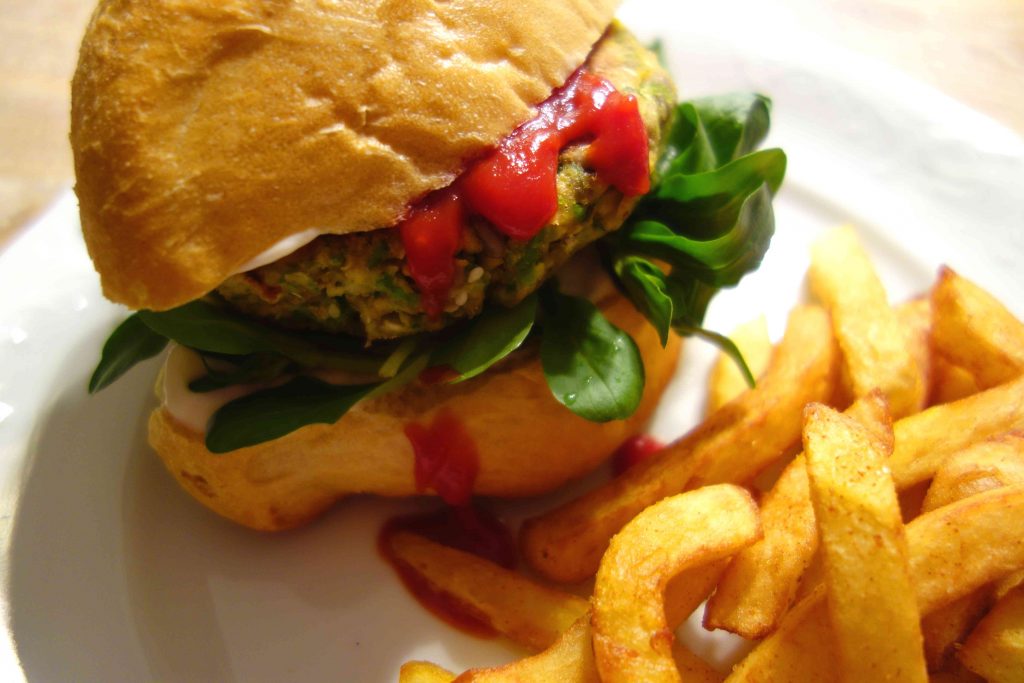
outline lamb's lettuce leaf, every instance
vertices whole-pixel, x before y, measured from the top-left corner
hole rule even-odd
[[[521,346],[533,328],[537,309],[537,295],[530,295],[514,307],[491,306],[475,319],[463,325],[456,334],[437,346],[431,358],[431,365],[449,367],[455,374],[452,382],[460,382],[477,376]]]
[[[211,302],[196,300],[170,310],[158,312],[143,310],[137,314],[145,325],[155,333],[195,350],[226,355],[274,354],[288,359],[305,368],[323,368],[364,373],[377,373],[383,360],[379,353],[370,354],[360,347],[342,342],[344,336],[327,344],[317,342],[323,339],[301,333],[281,330],[231,312]]]
[[[668,148],[658,165],[659,181],[649,194],[644,197],[623,228],[603,241],[604,256],[624,292],[655,326],[665,344],[669,327],[682,335],[698,335],[716,344],[737,361],[751,385],[754,381],[737,348],[726,337],[702,327],[709,300],[719,288],[735,286],[743,276],[759,267],[774,233],[773,196],[784,180],[786,156],[780,149],[754,151],[768,133],[771,101],[757,94],[709,98],[681,104],[668,137]]]
[[[212,453],[222,453],[276,439],[307,425],[319,423],[332,424],[338,420],[359,401],[390,392],[415,379],[426,367],[428,358],[426,354],[420,354],[409,358],[394,376],[382,382],[358,384],[336,385],[308,375],[296,375],[281,385],[259,390],[229,402],[214,413],[207,430],[205,444]]]
[[[288,358],[272,354],[253,354],[242,356],[226,356],[222,354],[200,354],[208,373],[190,382],[188,386],[189,390],[195,393],[205,393],[240,384],[258,384],[271,382],[296,367]]]
[[[99,362],[90,379],[88,387],[89,393],[96,393],[112,383],[138,363],[158,355],[167,346],[167,339],[163,336],[153,332],[143,323],[138,313],[130,316],[117,327],[104,344]]]
[[[375,386],[371,384],[336,385],[305,375],[299,375],[280,386],[261,390],[231,401],[216,411],[207,429],[206,446],[212,453],[221,453],[279,438],[301,427],[316,423],[332,424],[339,419],[355,404],[367,396]]]
[[[644,384],[644,365],[637,346],[629,335],[609,322],[595,305],[587,299],[564,295],[553,286],[546,286],[543,291],[543,332],[540,350],[541,365],[550,389],[557,400],[575,413],[591,421],[600,422],[626,418],[634,413],[641,400]]]

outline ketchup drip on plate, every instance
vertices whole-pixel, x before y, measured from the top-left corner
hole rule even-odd
[[[486,617],[470,606],[437,588],[397,557],[392,548],[391,542],[395,534],[402,532],[412,532],[444,545],[477,555],[509,569],[516,566],[516,548],[512,533],[493,515],[478,507],[464,505],[457,507],[449,507],[431,513],[391,518],[382,528],[378,538],[378,550],[387,562],[393,567],[408,590],[424,607],[451,625],[473,635],[484,637],[495,637],[497,632]]]
[[[536,117],[517,128],[492,152],[474,164],[448,188],[434,192],[415,206],[399,227],[411,274],[421,294],[425,312],[434,319],[440,315],[454,280],[454,260],[468,215],[480,215],[511,239],[526,241],[536,235],[558,211],[556,179],[559,155],[566,146],[583,141],[591,142],[586,161],[602,181],[631,197],[649,192],[648,139],[635,96],[620,94],[609,81],[580,68],[540,106]]]

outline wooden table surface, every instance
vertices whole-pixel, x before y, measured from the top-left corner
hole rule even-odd
[[[805,27],[843,46],[880,57],[1024,134],[1024,0],[759,0],[773,3]],[[76,60],[78,42],[96,0],[0,0],[0,237],[0,248],[72,182],[71,160],[67,142],[69,82]]]

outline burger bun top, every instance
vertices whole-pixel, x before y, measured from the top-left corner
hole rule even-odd
[[[364,232],[394,225],[415,199],[451,183],[468,162],[499,142],[580,65],[613,17],[618,0],[178,0],[101,0],[85,35],[72,88],[71,136],[84,237],[108,298],[133,308],[168,309],[204,295],[265,250],[294,234]]]

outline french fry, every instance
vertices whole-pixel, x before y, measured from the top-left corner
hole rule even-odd
[[[895,312],[906,337],[909,351],[921,375],[924,389],[923,399],[926,403],[930,395],[930,391],[933,381],[933,355],[931,343],[932,321],[931,300],[925,296],[902,303],[895,307]]]
[[[996,598],[1000,599],[1005,595],[1019,586],[1024,585],[1024,567],[1020,570],[1012,573],[998,580],[994,585],[994,593]]]
[[[833,640],[832,629],[826,605],[825,587],[821,584],[817,589],[787,612],[777,628],[735,666],[724,683],[756,683],[813,681],[817,683],[831,683],[839,680],[835,664],[837,656]]]
[[[1024,428],[1024,377],[952,403],[934,406],[917,414],[897,421],[895,425],[895,448],[889,461],[898,490],[903,490],[933,477],[937,469],[948,456],[972,444],[1004,432]]]
[[[999,578],[1024,567],[1024,486],[1011,486],[985,492],[924,514],[906,526],[911,582],[920,614],[926,616],[938,609]],[[788,612],[775,632],[763,640],[733,671],[726,683],[742,681],[806,680],[827,681],[835,679],[835,673],[827,664],[834,649],[823,587],[821,586]],[[811,671],[813,677],[789,676],[792,670],[800,672]]]
[[[756,386],[716,412],[700,426],[653,457],[634,466],[607,484],[525,523],[520,534],[521,547],[528,564],[545,577],[567,583],[579,582],[594,574],[611,537],[644,508],[668,496],[702,484],[746,480],[788,450],[799,439],[799,412],[805,403],[830,399],[835,387],[838,357],[827,316],[817,307],[799,307],[791,314],[786,334],[773,355],[769,368]]]
[[[515,683],[549,681],[569,683],[600,683],[594,660],[589,613],[581,617],[547,649],[537,654],[503,666],[467,671],[455,679],[456,683]]]
[[[998,580],[991,585],[979,589],[972,594],[934,612],[922,624],[925,630],[927,648],[929,635],[933,636],[939,645],[945,645],[948,649],[940,653],[942,664],[949,668],[959,667],[961,673],[965,672],[974,681],[983,682],[985,679],[970,671],[959,660],[952,656],[961,649],[965,639],[992,608],[996,601],[1001,600],[1011,592],[1020,588],[1024,583],[1024,569],[1010,574]],[[928,627],[932,627],[937,633],[929,634]],[[945,624],[938,623],[940,619],[945,619]],[[936,623],[932,624],[931,619],[935,619]],[[952,609],[959,607],[960,611]]]
[[[771,364],[746,402],[747,393],[729,405],[753,408],[745,416],[745,423],[759,413],[765,421],[758,430],[752,429],[753,440],[744,448],[731,447],[719,451],[711,450],[703,453],[685,489],[690,490],[703,486],[724,483],[746,483],[793,451],[799,444],[799,436],[791,440],[792,419],[798,419],[804,405],[813,402],[827,403],[835,398],[839,377],[840,355],[834,336],[828,328],[827,318],[818,307],[808,306],[795,308],[790,316],[784,337],[772,358]],[[805,344],[802,361],[792,357],[801,343]],[[786,413],[783,406],[796,409],[796,413]]]
[[[910,584],[904,529],[895,487],[885,463],[886,454],[875,448],[870,437],[856,421],[820,404],[811,404],[805,411],[804,450],[816,520],[825,562],[827,600],[844,681],[927,681],[920,621]]]
[[[945,460],[936,473],[923,504],[923,511],[927,512],[987,490],[1015,484],[1024,484],[1024,434],[1011,432],[974,445],[956,453]],[[922,620],[926,659],[931,670],[943,669],[949,662],[954,649],[967,635],[991,606],[994,600],[994,587],[986,586],[937,610]]]
[[[1024,324],[987,292],[944,266],[932,293],[934,320],[932,340],[934,350],[949,362],[967,369],[983,388],[989,388],[1012,380],[1024,374]]]
[[[751,639],[763,638],[776,628],[785,611],[793,601],[800,579],[818,548],[818,536],[810,497],[804,456],[800,455],[789,464],[761,503],[763,538],[737,554],[730,563],[707,607],[703,624],[710,629],[721,628]],[[879,392],[874,392],[856,401],[846,412],[871,430],[880,448],[889,454],[893,447],[893,427],[886,402]]]
[[[901,512],[905,523],[917,517],[921,512],[930,482],[925,481],[903,489],[899,491],[899,497]]]
[[[454,597],[485,619],[497,632],[530,649],[540,651],[550,646],[578,619],[588,611],[589,603],[583,598],[543,586],[513,571],[505,569],[477,556],[436,543],[410,532],[398,532],[391,537],[391,550],[394,556],[436,589]]]
[[[959,659],[968,669],[994,683],[1019,683],[1024,680],[1024,588],[1019,587],[1003,597],[981,621],[967,639],[959,653]]]
[[[763,374],[770,360],[772,348],[765,317],[763,315],[737,327],[729,336],[741,353],[752,375],[756,378]],[[745,378],[733,358],[723,352],[719,356],[709,375],[706,414],[711,414],[741,394],[749,388]]]
[[[592,622],[595,659],[603,683],[644,681],[648,683],[681,680],[671,652],[675,637],[665,620],[664,593],[670,579],[682,570],[715,562],[754,541],[760,533],[757,507],[746,490],[730,485],[718,485],[704,488],[665,499],[643,511],[615,536],[603,558],[596,579],[592,601]]]
[[[990,609],[995,602],[1024,584],[1024,569],[1007,575],[992,584],[977,590],[973,593],[933,612],[923,620],[922,625],[925,637],[926,653],[931,668],[933,660],[937,669],[950,666],[951,657],[959,647],[970,632]]]
[[[722,683],[725,677],[709,665],[702,659],[676,640],[672,647],[672,655],[679,673],[681,680],[687,683]]]
[[[942,672],[933,673],[929,679],[931,683],[962,683],[960,679],[953,674],[949,672],[942,671]]]
[[[803,574],[800,578],[795,598],[796,602],[804,599],[825,582],[825,565],[823,556],[819,547],[819,551],[815,553]]]
[[[967,669],[954,660],[947,669],[933,673],[930,677],[930,683],[985,683],[985,680]]]
[[[1024,567],[1024,486],[1016,485],[984,492],[924,514],[906,526],[911,572],[921,614],[926,615],[986,584]]]
[[[982,617],[987,613],[994,601],[993,591],[990,586],[984,586],[965,596],[960,598],[924,617],[921,623],[926,661],[930,671],[939,671],[948,667],[957,644],[962,642]]]
[[[923,511],[930,511],[947,504],[987,490],[1013,484],[1024,484],[1024,432],[1007,432],[973,445],[950,456],[937,470],[923,504]]]
[[[772,632],[795,596],[799,580],[819,545],[803,456],[799,456],[784,472],[763,501],[761,505],[763,538],[737,554],[733,559],[708,603],[703,622],[706,629],[723,629],[750,639],[760,639]]]
[[[846,227],[830,231],[813,244],[809,277],[812,290],[831,313],[837,339],[843,353],[844,363],[854,396],[862,396],[877,388],[881,388],[889,400],[893,416],[900,417],[916,412],[924,405],[926,386],[923,374],[910,351],[909,338],[896,313],[889,305],[884,288],[852,228]]]
[[[455,678],[454,674],[439,666],[430,662],[420,661],[412,661],[404,663],[400,668],[399,675],[399,683],[451,683]]]
[[[666,587],[664,601],[667,622],[670,628],[676,628],[684,621],[713,593],[729,563],[729,558],[723,558],[718,561],[683,571],[671,579]]]
[[[982,390],[972,374],[966,369],[951,363],[941,356],[935,355],[932,358],[932,373],[928,404],[935,405],[952,402],[972,395]]]
[[[456,679],[457,683],[545,683],[549,682],[568,683],[599,683],[600,679],[595,665],[590,618],[588,614],[575,622],[551,647],[536,655],[499,667],[471,670],[464,673]],[[672,655],[680,672],[686,675],[685,681],[695,683],[720,683],[723,678],[702,660],[682,645],[677,643],[673,646]],[[422,683],[434,683],[428,680]]]

